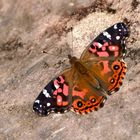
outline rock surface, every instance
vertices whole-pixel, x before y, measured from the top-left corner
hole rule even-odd
[[[22,140],[26,139],[31,140],[94,140],[140,140],[140,62],[140,34],[139,36],[140,28],[140,5],[138,0],[85,0],[87,1],[81,0],[59,0],[59,2],[55,0],[23,0],[0,0],[0,140]],[[70,112],[63,114],[52,114],[47,117],[40,117],[33,112],[32,111],[32,105],[39,92],[46,85],[48,81],[67,67],[69,66],[67,56],[70,52],[79,57],[84,49],[90,42],[97,35],[107,27],[119,21],[124,21],[128,23],[131,32],[127,44],[128,52],[125,60],[128,66],[128,69],[126,77],[120,90],[115,94],[109,97],[103,109],[83,116]],[[48,51],[43,55],[42,50]],[[73,32],[71,32],[71,27],[73,27]]]

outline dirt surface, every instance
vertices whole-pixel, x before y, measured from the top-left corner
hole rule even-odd
[[[138,0],[101,0],[66,0],[40,0],[0,0],[0,140],[64,140],[139,140],[140,138],[140,62],[140,34],[139,36],[140,28],[140,5]],[[129,39],[127,41],[127,55],[125,60],[128,66],[127,75],[119,92],[109,97],[103,109],[83,116],[70,112],[63,114],[52,114],[47,117],[40,117],[33,112],[32,111],[32,104],[39,93],[49,80],[69,66],[67,55],[70,53],[78,57],[79,57],[84,49],[90,42],[97,35],[107,27],[119,21],[123,21],[127,23],[131,31]],[[48,54],[41,53],[44,49]],[[71,27],[73,27],[73,34],[71,31]]]

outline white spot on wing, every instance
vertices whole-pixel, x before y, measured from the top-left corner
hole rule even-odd
[[[106,99],[104,99],[103,102],[104,104],[106,101]]]
[[[112,47],[112,50],[115,50],[115,47]]]
[[[37,100],[34,102],[39,104],[40,102],[40,100]]]
[[[60,98],[59,100],[58,98],[58,102],[61,102]]]
[[[54,85],[57,90],[59,87],[58,85]]]
[[[102,47],[102,44],[98,42],[99,49],[100,48]]]
[[[119,40],[120,38],[120,36],[116,36],[116,39]]]
[[[52,103],[47,103],[48,108],[51,104]]]
[[[117,29],[117,24],[115,24],[114,27],[114,29]]]
[[[123,57],[127,54],[123,53]]]
[[[49,93],[48,93],[46,89],[43,89],[43,94],[44,94],[46,98],[50,98],[51,97]]]
[[[111,40],[111,35],[107,32],[103,32],[104,37],[105,36]]]

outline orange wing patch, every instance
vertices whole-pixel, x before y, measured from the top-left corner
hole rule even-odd
[[[77,113],[82,114],[86,114],[91,112],[95,110],[95,111],[99,110],[97,109],[103,107],[106,100],[106,97],[102,96],[100,96],[97,100],[94,96],[90,96],[89,100],[85,101],[81,99],[74,100],[74,102],[73,102],[71,110]]]
[[[124,62],[122,61],[117,60],[113,62],[112,65],[111,69],[113,70],[114,74],[112,75],[113,76],[108,78],[108,83],[109,81],[110,85],[108,89],[109,89],[109,93],[112,94],[110,93],[114,91],[115,92],[119,90],[119,88],[122,84],[122,80],[123,80],[126,73],[126,66]]]

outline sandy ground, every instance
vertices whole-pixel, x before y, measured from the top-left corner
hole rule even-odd
[[[140,34],[139,36],[140,28],[140,8],[138,0],[101,0],[66,0],[40,0],[0,0],[0,140],[64,140],[139,140],[140,138],[140,62]],[[103,109],[83,116],[70,112],[63,114],[52,114],[47,117],[40,117],[33,112],[32,111],[32,105],[38,94],[51,78],[69,66],[67,55],[72,52],[75,56],[79,57],[86,46],[97,35],[107,27],[119,21],[125,21],[129,25],[131,33],[129,38],[127,41],[127,55],[125,61],[127,62],[128,68],[127,75],[119,92],[109,97]],[[48,51],[48,54],[43,54],[42,50]],[[71,27],[73,27],[73,33],[71,33]]]

